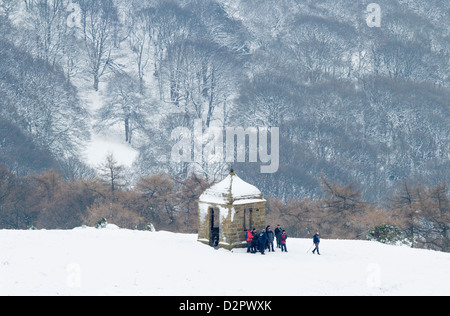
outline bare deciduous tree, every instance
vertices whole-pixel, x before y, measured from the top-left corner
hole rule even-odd
[[[124,166],[119,164],[112,153],[107,155],[107,156],[104,162],[100,164],[98,168],[100,172],[101,177],[104,182],[109,184],[111,194],[114,201],[115,199],[115,192],[121,188],[125,187],[125,178],[124,174],[125,168]]]
[[[105,104],[98,112],[99,124],[96,128],[99,131],[117,124],[122,125],[125,133],[125,141],[131,144],[133,137],[134,131],[145,131],[147,127],[147,119],[151,114],[151,108],[146,100],[140,93],[140,83],[126,74],[119,73],[112,77],[108,83],[108,91],[109,95]]]
[[[100,79],[112,65],[112,52],[114,48],[114,39],[116,30],[116,25],[118,22],[118,12],[112,0],[80,0],[80,6],[82,13],[82,30],[91,74],[93,77],[93,87],[98,92]]]

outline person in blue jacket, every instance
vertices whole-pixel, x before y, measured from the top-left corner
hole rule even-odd
[[[313,253],[314,254],[317,249],[317,254],[320,255],[319,250],[320,239],[320,235],[319,232],[315,232],[317,233],[313,236],[313,242],[315,246],[315,250],[314,248]]]

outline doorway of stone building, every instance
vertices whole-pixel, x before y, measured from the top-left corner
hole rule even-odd
[[[244,229],[245,231],[250,230],[252,230],[253,226],[252,217],[253,210],[250,208],[246,208],[248,209],[244,209]]]
[[[218,209],[210,208],[209,212],[210,214],[210,246],[217,248],[219,244],[220,223],[220,212]]]

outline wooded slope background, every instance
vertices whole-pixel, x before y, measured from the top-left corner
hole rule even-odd
[[[276,174],[262,175],[258,164],[238,164],[234,166],[241,177],[259,187],[265,194],[286,203],[292,200],[324,201],[332,195],[324,185],[324,181],[343,187],[352,184],[362,200],[380,206],[393,199],[393,193],[408,185],[417,188],[413,192],[440,192],[450,178],[450,4],[446,1],[378,0],[381,13],[380,27],[369,27],[366,20],[369,1],[205,0],[73,0],[0,0],[0,162],[16,179],[29,179],[54,169],[69,184],[101,177],[98,166],[88,166],[81,152],[93,133],[120,130],[122,140],[138,151],[139,155],[132,168],[124,173],[128,184],[117,189],[124,192],[135,187],[142,177],[160,175],[183,182],[195,176],[209,183],[219,179],[229,171],[228,163],[210,164],[207,158],[199,165],[171,162],[170,153],[175,141],[170,135],[177,126],[193,129],[194,119],[203,119],[203,129],[213,126],[280,127],[280,169]],[[101,102],[99,109],[91,110],[86,99],[96,93]],[[410,210],[420,202],[425,206],[424,193],[410,199]],[[185,214],[192,210],[177,204],[173,211]]]

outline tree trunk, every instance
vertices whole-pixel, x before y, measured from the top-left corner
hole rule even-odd
[[[129,117],[125,118],[125,130],[126,138],[126,142],[131,143],[131,137],[129,123],[129,118],[127,118]]]
[[[95,74],[94,77],[94,86],[93,86],[95,91],[98,91],[99,89],[99,80],[98,75]]]

